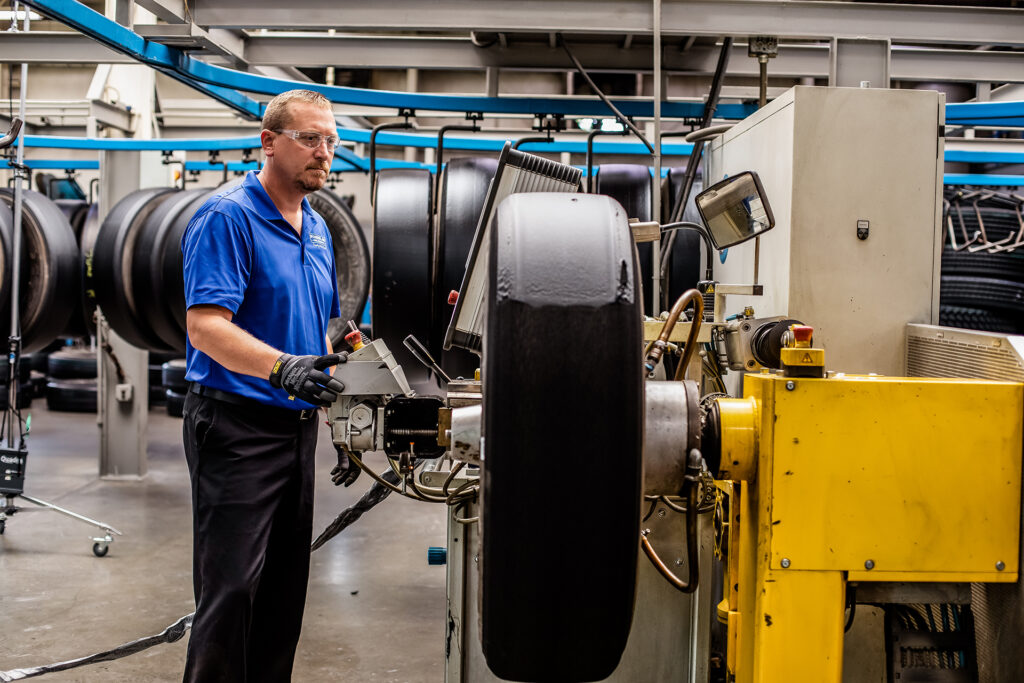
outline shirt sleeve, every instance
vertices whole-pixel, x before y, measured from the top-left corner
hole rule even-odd
[[[187,308],[197,305],[212,304],[228,309],[235,314],[243,301],[252,270],[253,246],[250,233],[228,215],[215,209],[197,212],[187,227],[182,243],[184,284]]]

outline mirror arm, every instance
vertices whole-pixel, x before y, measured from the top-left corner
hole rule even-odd
[[[660,226],[663,233],[673,230],[684,229],[695,231],[700,235],[705,245],[706,251],[706,269],[705,280],[713,280],[713,254],[717,251],[712,242],[709,234],[705,227],[697,223],[688,221],[680,221]]]

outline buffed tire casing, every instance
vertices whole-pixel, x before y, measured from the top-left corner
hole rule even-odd
[[[87,280],[97,303],[111,327],[130,344],[143,349],[170,350],[168,346],[155,332],[141,315],[134,297],[133,266],[136,243],[149,216],[163,203],[175,195],[177,191],[169,188],[150,188],[131,193],[114,205],[102,223],[92,253],[92,271]],[[154,302],[146,302],[145,306],[152,306]]]
[[[454,310],[448,302],[449,293],[460,289],[473,239],[485,201],[488,187],[495,174],[498,163],[496,159],[477,157],[451,159],[447,162],[442,177],[434,244],[433,292],[431,300],[432,316],[431,351],[450,377],[472,378],[474,372],[479,366],[479,357],[474,353],[454,347],[446,352],[443,348],[444,338]]]
[[[410,382],[422,382],[428,379],[428,372],[405,348],[402,343],[407,335],[414,334],[422,343],[429,343],[431,324],[430,308],[431,288],[431,228],[432,214],[431,203],[432,185],[430,171],[415,169],[386,169],[379,172],[375,190],[373,229],[373,287],[371,320],[374,336],[383,339],[403,369]]]
[[[602,164],[596,174],[595,193],[610,196],[618,202],[626,212],[628,218],[635,218],[641,221],[651,221],[653,183],[650,171],[647,166],[628,164]],[[642,275],[640,283],[643,290],[644,311],[653,316],[652,285],[653,264],[652,259],[653,248],[650,242],[635,244],[639,258]]]
[[[643,392],[641,313],[631,234],[624,209],[607,196],[551,193],[513,194],[500,204],[492,231],[490,289],[484,344],[483,401],[485,450],[483,458],[481,589],[482,646],[489,668],[502,679],[543,683],[595,681],[608,677],[616,669],[629,636],[634,604],[640,521]],[[553,528],[550,470],[571,473],[571,482],[558,490],[558,531]]]
[[[77,306],[80,289],[79,270],[79,249],[72,229],[62,210],[44,195],[27,189],[23,194],[22,246],[19,303],[23,352],[31,352],[45,347],[65,329]],[[0,305],[0,320],[10,320],[9,292]],[[3,210],[8,213],[13,202],[13,191],[0,189],[0,196],[6,205]],[[8,233],[3,238],[5,256],[9,256],[12,234]],[[10,257],[4,259],[6,267],[10,264]],[[4,280],[8,278],[5,267]]]
[[[348,205],[329,189],[324,188],[307,196],[311,208],[323,218],[331,235],[335,259],[341,316],[329,322],[328,334],[335,349],[344,349],[344,336],[347,332],[346,324],[350,319],[358,323],[362,316],[369,290],[371,276],[370,253],[363,230]]]

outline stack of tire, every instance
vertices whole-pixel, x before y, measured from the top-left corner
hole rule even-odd
[[[940,325],[1002,333],[1024,334],[1024,247],[999,249],[1014,243],[1024,228],[1021,218],[1024,202],[1009,193],[959,187],[947,188],[943,225],[946,230],[946,243],[942,254],[940,301]]]
[[[53,411],[95,413],[97,409],[97,358],[96,351],[83,348],[70,348],[51,353],[47,359],[48,373],[48,380],[46,384],[46,400],[48,409]]]
[[[84,325],[81,292],[82,259],[75,231],[68,219],[69,214],[84,231],[91,209],[78,205],[62,208],[42,194],[27,189],[23,194],[22,235],[20,259],[19,308],[21,325],[22,353],[28,353],[43,349],[59,336],[75,336]],[[5,326],[9,318],[13,262],[13,190],[0,190],[0,320]]]
[[[173,359],[162,364],[161,373],[161,383],[164,390],[167,414],[173,417],[182,417],[185,397],[188,390],[188,385],[185,379],[186,367],[186,359]]]
[[[111,208],[90,245],[83,242],[84,259],[88,265],[82,273],[90,310],[100,307],[112,329],[132,345],[154,352],[184,352],[186,333],[181,240],[192,216],[204,203],[218,193],[227,191],[242,181],[236,179],[218,188],[189,189],[153,188],[131,192]],[[342,347],[346,321],[359,319],[366,300],[370,276],[369,253],[362,231],[347,204],[326,188],[308,196],[311,205],[325,220],[334,244],[342,316],[331,322],[329,333],[336,347]]]

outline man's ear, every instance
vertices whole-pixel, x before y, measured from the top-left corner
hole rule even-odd
[[[263,129],[260,134],[261,146],[264,153],[267,157],[272,157],[274,153],[274,145],[273,145],[275,137],[271,131]]]

